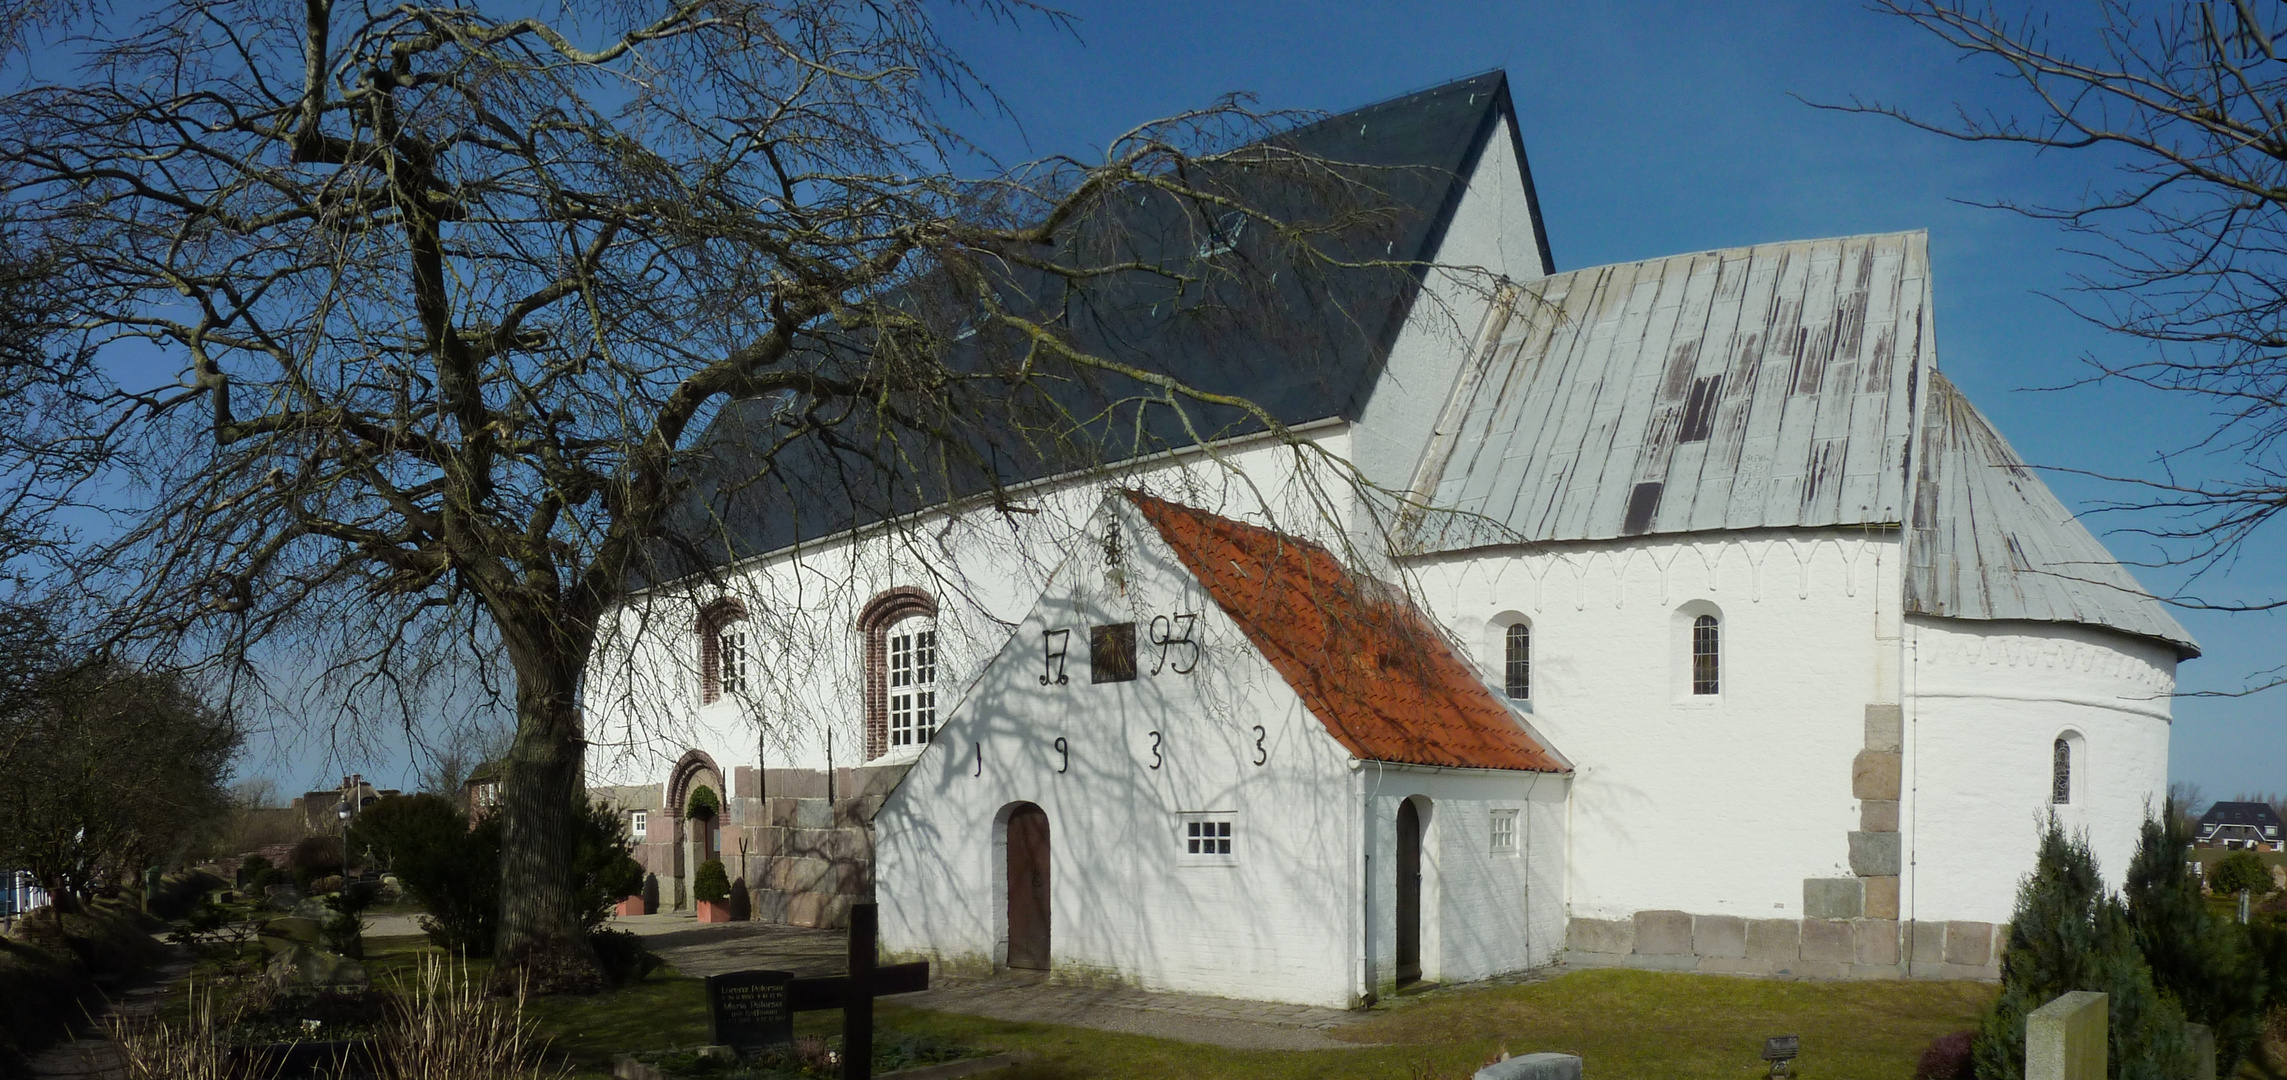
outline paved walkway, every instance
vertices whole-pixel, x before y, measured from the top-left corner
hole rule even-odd
[[[1297,1050],[1348,1048],[1359,1044],[1332,1039],[1327,1032],[1363,1017],[1343,1010],[1055,982],[1027,973],[1006,973],[984,978],[941,977],[930,991],[885,1000],[907,1007],[987,1017],[1003,1021],[1051,1023],[1209,1044],[1238,1049]],[[610,926],[644,935],[648,946],[685,976],[699,976],[759,968],[790,971],[799,976],[838,974],[846,969],[846,941],[842,932],[756,923],[700,924],[685,914],[614,918]]]
[[[75,1025],[72,1038],[30,1056],[28,1063],[29,1076],[42,1080],[114,1080],[126,1074],[118,1045],[110,1039],[105,1021],[112,1016],[138,1022],[154,1016],[163,1004],[168,986],[188,976],[191,961],[181,950],[170,947],[170,959],[159,967],[135,977],[110,990],[111,1004],[94,1018]]]

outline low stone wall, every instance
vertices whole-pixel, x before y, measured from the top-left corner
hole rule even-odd
[[[1753,919],[1724,915],[1696,915],[1680,911],[1643,911],[1627,919],[1570,919],[1565,962],[1580,967],[1615,967],[1828,979],[1921,978],[1998,980],[1998,952],[2006,936],[2006,926],[1982,922],[1901,922],[1889,919]]]

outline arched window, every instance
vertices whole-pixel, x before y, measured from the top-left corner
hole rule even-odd
[[[1720,692],[1720,633],[1718,618],[1711,614],[1702,614],[1693,619],[1691,640],[1691,692],[1695,695],[1714,695]]]
[[[937,685],[941,664],[934,598],[917,588],[901,587],[882,592],[867,604],[857,619],[863,642],[863,679],[866,757],[870,760],[895,750],[923,745],[934,733],[937,722]]]
[[[931,615],[910,615],[886,627],[888,735],[891,749],[926,744],[936,729],[936,693],[938,672],[936,619]]]
[[[1531,698],[1531,632],[1528,624],[1519,621],[1508,626],[1504,633],[1504,679],[1506,695],[1513,700],[1525,700]]]
[[[755,673],[746,623],[748,614],[744,604],[735,599],[723,599],[702,610],[697,627],[700,657],[700,693],[702,704],[714,703],[726,695],[737,695],[751,690]]]
[[[2071,803],[2072,787],[2072,746],[2069,738],[2059,737],[2054,741],[2052,759],[2052,803],[2056,805],[2066,805]]]

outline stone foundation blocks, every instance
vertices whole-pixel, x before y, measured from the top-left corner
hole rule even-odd
[[[1947,922],[1946,927],[1945,962],[1951,964],[1983,967],[1991,962],[1993,950],[1993,924],[1980,922]]]
[[[1898,832],[1900,819],[1899,804],[1896,800],[1866,800],[1861,803],[1861,829],[1870,832]]]
[[[1700,915],[1693,917],[1692,940],[1692,951],[1702,958],[1740,959],[1746,957],[1745,919],[1737,916],[1718,916]]]
[[[1856,957],[1857,964],[1894,967],[1900,962],[1899,924],[1892,920],[1880,920],[1868,918],[1854,922]]]
[[[1573,952],[1625,955],[1635,951],[1635,923],[1633,919],[1608,920],[1585,918],[1571,918],[1567,930],[1567,948]]]
[[[1783,966],[1800,958],[1801,926],[1799,920],[1787,919],[1746,920],[1744,931],[1745,957],[1754,960],[1771,961]]]
[[[1899,895],[1899,878],[1895,876],[1875,876],[1863,878],[1865,893],[1864,916],[1870,919],[1897,920],[1900,914]]]
[[[1899,752],[1867,750],[1859,753],[1853,761],[1853,797],[1862,800],[1878,800],[1893,801],[1899,799],[1902,765],[1902,756]]]
[[[1852,921],[1839,919],[1805,919],[1802,923],[1801,958],[1805,961],[1819,961],[1841,964],[1851,963],[1857,953]]]
[[[1635,913],[1635,953],[1639,955],[1688,955],[1692,953],[1692,915],[1681,911],[1658,910]]]

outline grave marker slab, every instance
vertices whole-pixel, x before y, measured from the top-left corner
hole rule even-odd
[[[789,971],[751,970],[708,976],[705,981],[711,1043],[731,1046],[744,1053],[792,1044],[793,1011],[787,988],[794,979]]]

